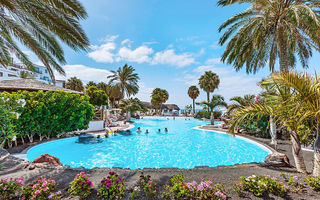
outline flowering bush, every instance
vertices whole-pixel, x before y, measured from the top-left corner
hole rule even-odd
[[[253,175],[248,177],[242,176],[240,177],[240,181],[234,183],[233,188],[238,194],[241,194],[244,190],[252,192],[255,196],[262,196],[268,194],[266,193],[271,193],[278,196],[282,196],[286,193],[287,189],[284,185],[278,182],[276,178],[272,178],[268,176],[257,176]]]
[[[305,179],[306,183],[314,190],[316,191],[320,191],[320,177],[308,177],[306,178]]]
[[[9,199],[13,197],[17,196],[18,193],[20,193],[24,184],[23,182],[23,178],[19,178],[15,179],[11,178],[7,178],[5,179],[1,179],[0,182],[0,199]]]
[[[113,172],[109,172],[109,176],[106,178],[105,178],[102,180],[98,190],[99,191],[98,196],[104,199],[119,199],[123,197],[124,196],[124,192],[126,188],[126,186],[123,178],[122,178],[115,173]]]
[[[143,176],[145,175],[141,174],[138,185],[139,185],[139,186],[144,192],[147,198],[151,198],[155,196],[156,195],[156,191],[155,188],[156,184],[152,181],[150,176],[149,175],[147,176]]]
[[[130,199],[138,199],[140,191],[141,191],[139,186],[135,186],[132,190],[132,191],[129,195]]]
[[[22,192],[23,194],[21,198],[23,200],[42,200],[53,199],[51,200],[60,199],[61,197],[61,192],[59,191],[55,193],[54,194],[55,187],[56,189],[56,184],[54,180],[48,180],[44,178],[40,177],[38,180],[24,187],[23,191]]]
[[[78,196],[82,199],[85,198],[91,194],[91,191],[93,187],[93,183],[89,180],[89,176],[91,175],[87,175],[83,172],[80,172],[80,174],[77,174],[73,181],[70,183],[70,187],[68,191],[69,193],[73,195]]]
[[[304,185],[300,183],[299,182],[299,177],[294,175],[290,175],[288,178],[284,173],[281,173],[280,176],[283,177],[283,178],[287,184],[291,186],[292,187],[292,191],[294,192],[298,192],[300,189],[304,188]]]
[[[171,187],[166,188],[170,191],[163,193],[162,197],[168,199],[170,199],[171,195],[174,199],[203,199],[222,200],[226,199],[226,196],[225,191],[222,185],[217,184],[213,184],[212,180],[206,180],[202,179],[202,180],[199,184],[195,181],[193,181],[189,183],[184,183],[185,179],[183,175],[179,174],[174,176],[171,179]]]

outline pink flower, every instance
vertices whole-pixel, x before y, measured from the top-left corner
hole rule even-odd
[[[38,184],[34,184],[36,185],[33,185],[32,189],[34,189],[38,187]]]
[[[144,181],[144,179],[142,179],[141,182],[142,184]]]
[[[152,181],[148,181],[148,184],[152,184]]]
[[[7,188],[5,187],[3,188],[4,192]]]
[[[237,182],[239,181],[234,181],[235,184],[239,183]]]
[[[35,193],[36,195],[40,193],[40,190],[36,190]]]
[[[53,194],[50,194],[48,197],[48,199],[51,199],[53,196]]]
[[[46,191],[50,188],[47,187],[43,190]]]

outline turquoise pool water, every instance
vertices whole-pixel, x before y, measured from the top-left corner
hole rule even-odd
[[[120,135],[104,139],[102,143],[94,144],[82,144],[76,143],[77,137],[57,140],[38,145],[32,148],[28,152],[27,157],[29,161],[33,161],[38,156],[46,153],[58,157],[63,164],[73,167],[78,167],[82,166],[86,168],[101,167],[118,167],[134,169],[141,168],[193,168],[197,166],[208,166],[213,167],[221,165],[231,165],[241,163],[262,162],[269,152],[267,149],[251,142],[238,137],[233,137],[222,133],[193,129],[196,125],[201,125],[209,123],[194,119],[188,120],[184,118],[179,118],[167,120],[166,118],[145,118],[134,121],[135,128],[132,129],[132,135],[126,136]],[[142,133],[136,133],[137,127],[141,127]],[[168,133],[164,133],[164,128],[168,128]],[[145,134],[145,129],[149,129],[149,134]],[[162,130],[158,134],[158,128]]]

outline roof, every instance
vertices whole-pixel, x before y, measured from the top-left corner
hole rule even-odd
[[[80,92],[64,88],[53,85],[48,84],[44,82],[33,79],[18,79],[14,80],[6,80],[0,81],[0,92],[6,91],[9,92],[21,90],[36,91],[40,90],[47,91],[54,91],[63,90],[67,92],[79,94],[83,94],[84,93]]]
[[[164,110],[162,109],[171,110],[175,110],[179,111],[181,109],[175,104],[162,104],[161,109]],[[144,105],[149,109],[155,109],[150,102],[142,102],[143,106]]]

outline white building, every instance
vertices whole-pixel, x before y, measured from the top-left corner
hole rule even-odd
[[[29,73],[33,75],[36,80],[42,81],[48,83],[52,83],[52,80],[48,71],[45,66],[35,65],[35,72],[30,71],[25,65],[21,64],[12,64],[11,66],[5,67],[4,67],[0,65],[0,81],[5,80],[13,80],[20,79],[20,72],[23,71],[29,72]],[[65,83],[65,81],[57,80],[56,82],[56,86],[63,87],[64,87]]]

